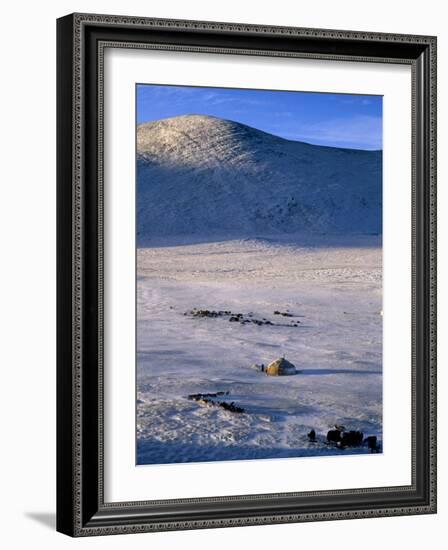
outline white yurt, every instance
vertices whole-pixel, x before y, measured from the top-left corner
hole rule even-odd
[[[276,376],[293,375],[297,373],[297,369],[296,369],[295,365],[290,362],[283,357],[272,362],[267,366],[265,370],[266,374],[272,376]]]

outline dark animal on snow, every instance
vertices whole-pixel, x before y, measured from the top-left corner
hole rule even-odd
[[[237,406],[236,406],[234,402],[232,402],[229,404],[225,402],[218,402],[217,404],[226,410],[237,413],[243,413],[245,412],[244,408]]]
[[[188,399],[204,404],[213,406],[220,407],[228,411],[236,413],[244,413],[245,409],[234,404],[234,402],[228,403],[224,401],[219,401],[212,399],[218,396],[224,395],[228,395],[230,393],[227,391],[221,391],[213,393],[208,393],[200,394],[202,393],[188,395]]]
[[[333,430],[329,430],[327,434],[327,441],[330,443],[337,443],[341,441],[341,432],[339,429],[335,429]]]
[[[363,433],[358,431],[343,432],[341,439],[338,444],[341,448],[348,447],[353,447],[361,445],[363,441]]]
[[[230,391],[217,391],[219,392],[211,393],[204,393],[190,394],[188,395],[188,399],[197,401],[200,400],[205,400],[209,398],[211,398],[223,395],[228,395]]]
[[[380,450],[380,446],[377,442],[377,437],[375,436],[369,436],[363,441],[368,444],[367,445],[371,452],[372,453],[376,452],[377,454]]]
[[[312,429],[307,435],[309,439],[310,442],[316,442],[316,433],[314,429]]]

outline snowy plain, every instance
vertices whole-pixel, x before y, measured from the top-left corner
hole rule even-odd
[[[336,424],[382,438],[382,269],[380,236],[332,236],[275,235],[228,240],[218,238],[154,239],[150,246],[137,250],[137,464],[147,464],[309,456],[369,452],[366,447],[339,449],[326,443],[326,432]],[[270,377],[250,367],[255,363],[267,364],[283,355],[300,370],[295,376]],[[224,399],[244,408],[243,415],[188,399],[189,394],[229,391]],[[274,324],[229,322],[229,317],[196,317],[190,314],[193,308],[241,313],[248,319],[264,319]],[[313,428],[318,440],[311,443],[306,435]],[[288,312],[292,317],[275,316],[274,311]]]
[[[342,450],[326,443],[326,433],[336,425],[381,438],[382,422],[382,260],[381,255],[382,203],[382,152],[317,146],[285,139],[233,121],[205,115],[191,114],[140,124],[137,131],[137,464],[309,456],[369,451],[366,447],[350,447]],[[266,365],[283,356],[299,370],[298,375],[271,377],[253,368],[253,364]],[[202,400],[188,399],[195,394],[216,394],[227,405],[233,403],[245,412],[232,411]],[[217,315],[196,315],[198,311],[224,312]],[[314,443],[307,438],[312,429],[318,434]]]

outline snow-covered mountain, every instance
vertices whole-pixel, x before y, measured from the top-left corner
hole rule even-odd
[[[137,241],[141,247],[153,237],[194,236],[238,237],[286,233],[323,234],[381,234],[382,218],[382,151],[364,151],[318,146],[284,139],[236,122],[203,115],[187,115],[142,124],[137,127]]]

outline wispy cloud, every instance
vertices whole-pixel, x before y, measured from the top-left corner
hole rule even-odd
[[[238,95],[238,90],[228,89],[204,89],[192,87],[172,86],[142,86],[139,92],[140,95],[139,100],[142,104],[146,102],[160,100],[164,101],[188,103],[190,101],[196,103],[201,102],[209,107],[214,106],[226,105],[240,107],[258,107],[270,105],[269,101],[249,97],[245,97],[244,92]]]
[[[210,92],[206,93],[202,96],[202,100],[210,106],[230,105],[234,106],[238,108],[247,107],[258,107],[265,106],[269,105],[269,102],[258,99],[223,94],[221,93]]]
[[[357,105],[368,106],[372,104],[372,100],[363,96],[346,96],[342,95],[340,99],[340,103],[344,105]]]
[[[186,86],[140,85],[137,90],[137,121],[143,122],[187,114],[205,114],[237,121],[288,139],[305,141],[316,144],[363,149],[382,149],[382,98],[378,96],[297,92],[275,92],[267,90],[250,90]]]
[[[312,124],[307,124],[301,125],[299,121],[295,127],[288,126],[287,128],[283,125],[283,131],[279,132],[284,138],[313,143],[338,145],[342,147],[354,147],[362,149],[382,149],[382,121],[380,117],[365,115],[358,115],[351,118],[340,119],[336,118]]]

